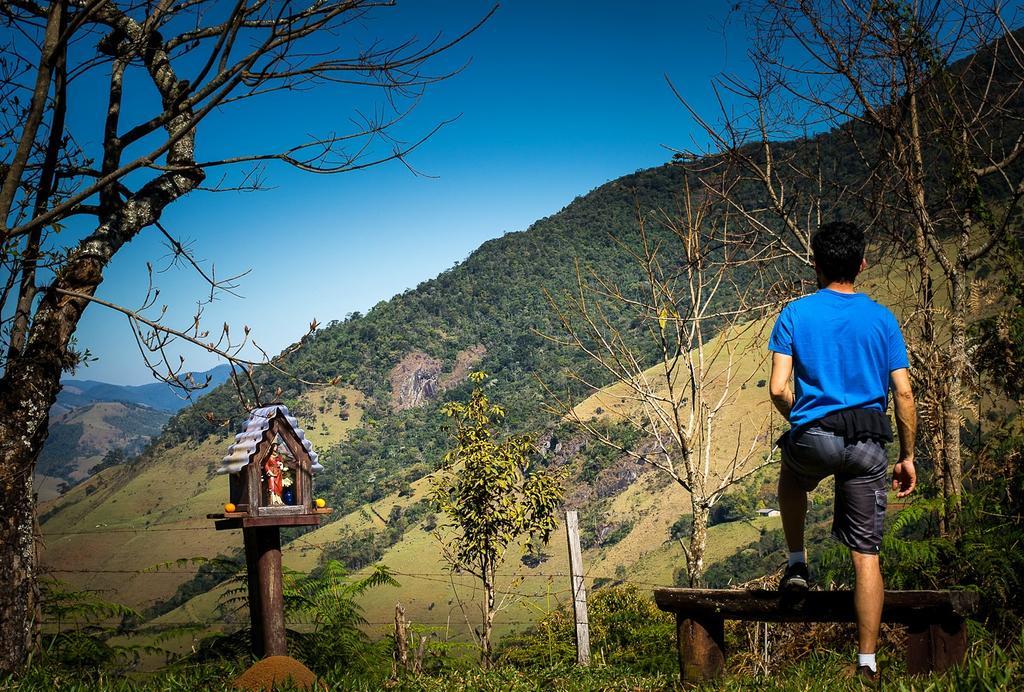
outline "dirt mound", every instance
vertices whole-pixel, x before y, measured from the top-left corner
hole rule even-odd
[[[276,689],[275,685],[287,686],[300,689],[316,689],[316,675],[299,661],[287,656],[271,656],[258,661],[234,681],[234,688],[245,690],[263,690],[270,691]]]

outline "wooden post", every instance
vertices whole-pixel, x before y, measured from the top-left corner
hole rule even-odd
[[[427,640],[427,636],[421,634],[419,637],[419,643],[416,651],[412,669],[414,674],[421,674],[422,670]]]
[[[589,624],[586,600],[586,593],[579,533],[578,516],[575,510],[566,511],[565,520],[570,558],[569,563],[576,631],[577,660],[580,665],[588,666],[590,662]]]
[[[285,630],[280,540],[280,530],[278,526],[256,528],[258,539],[258,574],[260,590],[260,608],[262,621],[264,656],[287,655],[287,647]]]
[[[247,569],[247,582],[250,623],[251,650],[254,657],[259,659],[264,657],[264,648],[258,565],[258,557],[259,553],[257,529],[249,528],[242,529]]]
[[[724,637],[724,617],[704,616],[697,618],[685,617],[678,613],[677,618],[677,641],[682,683],[686,685],[720,677],[724,668],[725,652]]]
[[[940,624],[916,623],[908,625],[908,640],[906,653],[907,663],[907,672],[911,674],[920,674],[943,671],[962,662],[965,656],[967,645],[966,621],[961,618],[953,618]]]
[[[402,605],[398,602],[395,609],[395,665],[396,671],[408,672],[409,668],[408,655],[408,627],[405,618],[405,611]]]

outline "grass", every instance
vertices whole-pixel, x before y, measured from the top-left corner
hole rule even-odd
[[[472,665],[459,664],[438,674],[409,675],[390,680],[390,663],[382,658],[368,671],[332,671],[321,678],[329,689],[369,690],[388,689],[416,692],[459,690],[530,692],[602,690],[680,690],[679,679],[674,675],[641,675],[627,669],[597,665],[584,669],[568,665],[557,665],[527,672],[505,666],[485,673]],[[236,662],[172,667],[151,675],[129,676],[91,671],[66,671],[37,664],[30,667],[18,677],[0,678],[0,688],[15,691],[60,689],[74,692],[98,690],[121,692],[141,690],[231,690],[231,681],[243,671],[245,664]],[[965,664],[940,674],[906,677],[899,661],[881,660],[883,688],[903,692],[952,692],[960,690],[1014,690],[1024,688],[1024,647],[1019,639],[1007,648],[998,646],[985,638],[972,646]],[[748,671],[734,671],[719,679],[690,689],[737,691],[770,691],[862,690],[861,683],[845,674],[852,654],[826,651],[812,654],[798,662],[780,665],[768,673],[752,674]]]
[[[304,426],[304,434],[316,450],[325,450],[347,437],[350,432],[360,426],[364,410],[365,395],[358,390],[348,387],[331,386],[319,388],[304,394],[302,398],[314,413],[309,417],[304,417],[299,423]],[[349,415],[347,420],[341,420],[342,407],[340,400],[341,395],[346,397],[346,409]]]

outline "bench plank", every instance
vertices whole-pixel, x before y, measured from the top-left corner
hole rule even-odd
[[[773,622],[856,622],[852,591],[814,591],[795,597],[772,590],[750,590],[663,588],[654,590],[656,604],[661,610],[687,616],[716,616],[728,619]],[[974,613],[978,604],[978,593],[955,591],[886,591],[882,616],[884,622],[910,624],[923,622],[936,623],[960,620]]]
[[[856,622],[852,591],[812,591],[796,596],[772,590],[750,590],[663,588],[654,590],[656,604],[661,610],[675,613],[677,622],[677,643],[681,676],[684,686],[697,682],[712,680],[723,674],[725,659],[724,623],[726,619],[772,622]],[[944,670],[962,661],[967,647],[965,618],[977,611],[979,598],[977,593],[957,591],[885,591],[882,621],[908,625],[907,667],[910,674]]]

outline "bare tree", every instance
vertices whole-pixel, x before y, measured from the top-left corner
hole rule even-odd
[[[568,373],[589,394],[601,393],[604,380],[615,382],[607,412],[597,417],[573,404],[569,398],[551,394],[558,403],[556,408],[599,441],[665,473],[688,494],[693,513],[689,541],[682,544],[690,586],[701,585],[710,511],[730,488],[771,463],[770,407],[741,409],[736,405],[739,394],[757,374],[766,357],[762,336],[766,317],[779,304],[778,293],[750,243],[748,227],[720,208],[730,192],[721,188],[723,177],[714,176],[719,195],[691,193],[688,175],[681,213],[645,212],[637,207],[638,237],[616,239],[635,262],[641,278],[638,288],[623,287],[603,276],[578,271],[578,293],[563,300],[550,299],[566,336],[549,338],[585,353],[600,374],[596,379],[579,370]],[[640,432],[644,443],[636,447],[623,447],[601,422],[625,424]],[[632,318],[636,331],[618,326],[623,312]],[[727,425],[721,419],[727,412],[732,419]]]
[[[723,109],[720,119],[698,118],[712,139],[715,157],[741,168],[762,191],[763,206],[732,206],[762,228],[760,244],[786,254],[810,256],[807,240],[826,206],[866,223],[880,244],[879,257],[909,279],[910,290],[902,309],[927,446],[934,460],[937,484],[947,504],[942,529],[955,531],[963,480],[961,437],[963,414],[975,397],[967,333],[981,285],[978,272],[1002,248],[1017,220],[1024,191],[1022,85],[1024,81],[1024,49],[1001,15],[1002,2],[980,3],[939,0],[924,2],[806,2],[802,0],[757,0],[746,4],[744,17],[752,33],[751,61],[757,76],[750,82],[723,76],[715,87],[750,108]],[[821,140],[814,134],[829,129],[848,154],[841,167],[826,171],[814,166]],[[802,191],[803,197],[784,199],[785,187]],[[793,141],[776,141],[780,132]]]
[[[383,15],[393,3],[362,0],[291,2],[284,0],[159,0],[143,3],[108,0],[11,0],[0,3],[0,15],[7,28],[0,72],[0,254],[7,278],[0,287],[4,356],[0,386],[0,577],[6,587],[0,596],[0,670],[12,670],[26,660],[38,637],[33,471],[47,432],[48,412],[60,389],[60,375],[82,362],[72,339],[85,308],[94,302],[119,311],[131,320],[143,352],[159,377],[180,383],[181,365],[166,349],[172,340],[184,340],[221,354],[242,370],[254,366],[239,351],[249,333],[233,343],[226,325],[216,340],[198,322],[176,328],[164,323],[154,292],[133,310],[102,301],[94,295],[108,266],[122,248],[146,229],[155,228],[165,237],[174,257],[198,270],[214,293],[233,289],[234,279],[219,278],[197,262],[186,246],[159,223],[166,206],[197,190],[260,189],[264,165],[275,162],[319,174],[349,172],[405,157],[434,131],[407,143],[394,137],[392,128],[406,117],[426,86],[449,75],[427,73],[429,62],[476,28],[450,39],[381,41],[366,39],[364,20]],[[283,151],[246,152],[204,158],[196,136],[210,116],[228,117],[246,103],[267,95],[304,90],[348,87],[379,90],[386,106],[371,116],[360,116],[348,130],[303,140]],[[105,84],[101,139],[82,131],[70,118],[69,85],[75,81]],[[121,106],[150,104],[158,96],[150,114],[128,123]],[[80,240],[57,233],[70,225],[86,231]],[[214,171],[226,171],[213,186],[205,183]]]

